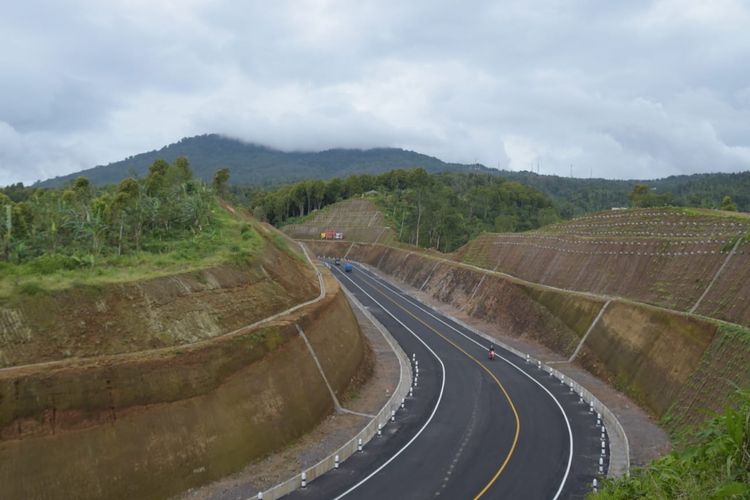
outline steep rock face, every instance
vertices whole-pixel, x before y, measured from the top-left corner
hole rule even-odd
[[[297,330],[297,323],[304,329],[332,386],[339,395],[368,370],[365,344],[354,316],[336,283],[330,276],[326,278],[328,291],[323,299],[269,323],[194,343],[148,351],[53,362],[0,370],[0,483],[7,498],[162,498],[228,474],[303,435],[332,410],[332,400],[316,366]],[[34,480],[28,480],[28,472],[34,470]]]
[[[734,390],[734,384],[745,387],[750,383],[750,331],[746,328],[680,312],[619,299],[612,299],[582,345],[575,361],[595,375],[612,383],[657,417],[664,417],[673,425],[700,422],[708,416],[706,409],[720,411]],[[449,260],[436,258],[423,252],[369,244],[343,245],[339,243],[309,242],[308,246],[319,255],[341,256],[345,251],[351,259],[369,264],[399,281],[430,294],[435,299],[452,305],[473,316],[497,325],[508,335],[531,338],[566,357],[572,354],[604,306],[606,299],[597,296],[547,287]]]

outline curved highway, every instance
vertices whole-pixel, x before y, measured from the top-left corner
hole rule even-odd
[[[346,498],[367,499],[400,498],[418,499],[509,498],[537,499],[582,498],[590,489],[601,457],[600,434],[595,415],[560,381],[511,353],[496,347],[498,355],[494,361],[489,361],[487,341],[446,317],[442,316],[359,265],[349,274],[332,265],[333,273],[389,331],[412,360],[416,380],[412,396],[406,399],[405,406],[362,451],[332,470],[286,498]]]

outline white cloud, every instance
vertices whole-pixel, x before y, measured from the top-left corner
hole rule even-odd
[[[682,173],[750,170],[750,68],[742,62],[750,60],[750,8],[740,0],[631,2],[606,5],[593,1],[478,2],[457,6],[450,2],[341,1],[313,0],[280,2],[176,1],[54,2],[50,0],[9,4],[0,22],[0,184],[63,174],[159,147],[187,135],[216,132],[285,149],[386,146],[407,147],[448,160],[527,170],[540,161],[543,173],[568,174],[571,163],[577,176],[652,177]]]

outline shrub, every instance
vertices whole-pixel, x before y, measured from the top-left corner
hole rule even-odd
[[[38,256],[27,263],[28,267],[31,271],[41,274],[51,274],[61,270],[71,270],[79,268],[85,265],[80,259],[72,256],[56,254]]]
[[[706,423],[695,434],[683,437],[683,445],[676,451],[655,461],[647,467],[636,471],[631,477],[605,481],[601,492],[593,498],[627,499],[636,498],[719,498],[723,499],[750,498],[750,391],[738,389],[733,405],[728,407],[722,415],[718,415]]]

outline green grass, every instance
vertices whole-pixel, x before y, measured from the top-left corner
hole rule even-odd
[[[738,340],[750,346],[750,328],[737,324],[721,323],[719,327],[718,333]]]
[[[702,217],[713,217],[729,219],[739,222],[747,223],[750,216],[750,214],[743,212],[730,212],[719,210],[704,208],[680,207],[672,210],[681,212],[691,216]]]
[[[158,240],[144,241],[142,251],[119,256],[107,255],[93,259],[89,256],[45,255],[19,265],[0,261],[0,298],[8,300],[16,296],[33,295],[76,286],[98,285],[141,280],[177,273],[190,272],[224,263],[243,263],[257,255],[264,249],[266,242],[252,224],[238,219],[217,206],[214,210],[215,222],[210,229],[195,235],[190,234],[170,240]]]
[[[695,499],[750,499],[750,391],[738,390],[731,405],[721,415],[717,415],[697,430],[683,436],[677,450],[655,461],[647,467],[635,470],[631,477],[605,481],[600,492],[589,498],[621,500],[639,498],[670,499],[674,498]]]

